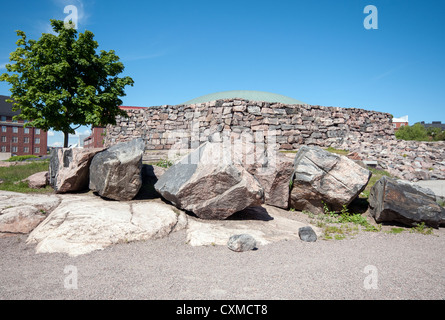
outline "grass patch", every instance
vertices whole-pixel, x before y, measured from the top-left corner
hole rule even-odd
[[[165,168],[169,168],[169,167],[173,166],[174,163],[171,161],[167,159],[162,159],[152,165],[155,165],[159,167]]]
[[[350,213],[348,208],[345,205],[340,212],[330,211],[324,202],[324,213],[316,215],[308,211],[303,211],[309,218],[314,219],[310,222],[323,230],[323,239],[329,239],[342,240],[349,236],[353,236],[357,234],[361,231],[373,232],[377,232],[381,230],[381,227],[376,227],[370,224],[362,214],[356,213]]]
[[[389,231],[385,231],[388,233],[393,234],[397,234],[401,233],[406,229],[402,228],[394,227]]]
[[[347,155],[349,154],[349,150],[341,149],[336,149],[332,147],[329,147],[325,149],[326,151],[337,154],[346,156]]]
[[[384,176],[391,177],[392,177],[391,174],[384,170],[380,169],[372,168],[368,168],[368,170],[372,172],[372,175],[366,187],[362,192],[360,196],[360,197],[365,198],[367,199],[369,196],[371,188],[373,187],[378,180]]]
[[[0,190],[17,192],[28,193],[46,193],[54,191],[50,186],[40,189],[35,189],[29,188],[27,183],[20,181],[37,172],[48,171],[49,161],[35,161],[25,165],[19,165],[7,167],[0,167],[0,178],[3,182],[0,185]]]
[[[426,227],[425,223],[423,222],[421,223],[417,223],[415,227],[412,228],[410,232],[414,233],[418,233],[426,235],[430,235],[433,234],[433,228],[429,227]]]

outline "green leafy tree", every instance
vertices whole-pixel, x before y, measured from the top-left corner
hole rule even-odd
[[[19,115],[15,116],[15,120],[21,119],[30,121],[25,126],[33,126],[47,131],[51,129],[64,132],[64,147],[68,147],[68,134],[75,134],[75,130],[83,125],[103,126],[107,124],[115,124],[115,119],[118,115],[127,117],[127,113],[117,107],[123,103],[118,97],[125,96],[124,87],[135,83],[131,77],[118,77],[125,67],[113,50],[97,52],[98,44],[94,39],[94,33],[87,31],[79,34],[72,24],[65,27],[63,21],[57,20],[51,20],[51,24],[55,34],[44,33],[39,40],[27,40],[26,34],[22,31],[16,31],[19,38],[16,50],[10,54],[10,64],[6,64],[6,70],[12,74],[5,73],[0,76],[0,80],[9,82],[14,111],[20,111]]]
[[[431,137],[432,140],[437,141],[445,140],[445,131],[442,131],[441,128],[435,127],[430,127],[426,129],[427,131],[428,136]]]
[[[430,140],[427,131],[423,125],[419,123],[417,123],[411,126],[404,126],[400,127],[396,132],[395,135],[397,139],[408,140],[426,141]]]
[[[437,141],[444,141],[445,139],[445,131],[441,131],[441,132],[434,136],[434,140]]]

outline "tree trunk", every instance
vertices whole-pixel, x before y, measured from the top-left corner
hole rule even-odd
[[[69,132],[64,132],[64,148],[67,148],[68,146],[68,144]]]

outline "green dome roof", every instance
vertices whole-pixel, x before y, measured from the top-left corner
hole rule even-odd
[[[259,91],[243,90],[235,90],[231,91],[227,91],[214,93],[202,96],[191,100],[182,104],[192,104],[203,103],[223,99],[230,99],[237,98],[255,101],[261,101],[273,103],[294,104],[306,104],[303,102],[283,95],[272,93]]]

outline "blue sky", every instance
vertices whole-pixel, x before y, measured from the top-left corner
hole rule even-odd
[[[420,121],[445,121],[445,1],[437,0],[323,0],[305,1],[295,0],[253,1],[249,0],[127,1],[46,0],[32,1],[15,0],[1,3],[2,11],[7,13],[0,21],[0,72],[5,72],[4,66],[9,60],[9,53],[15,50],[17,37],[14,30],[24,30],[29,38],[36,39],[44,32],[50,32],[49,19],[63,19],[68,15],[63,12],[65,5],[76,5],[79,16],[79,33],[87,29],[94,33],[100,49],[115,50],[126,67],[123,75],[130,75],[136,84],[127,88],[123,106],[150,106],[168,104],[178,104],[208,93],[230,90],[256,90],[278,93],[315,105],[361,108],[392,113],[396,117],[408,115],[411,124]],[[374,5],[378,10],[378,29],[365,30],[363,22],[367,15],[363,12],[366,5]],[[61,133],[50,132],[49,145],[59,145],[63,140]],[[8,83],[0,83],[0,94],[9,95]],[[80,127],[78,133],[88,133],[89,127]],[[76,136],[69,141],[74,143]]]

